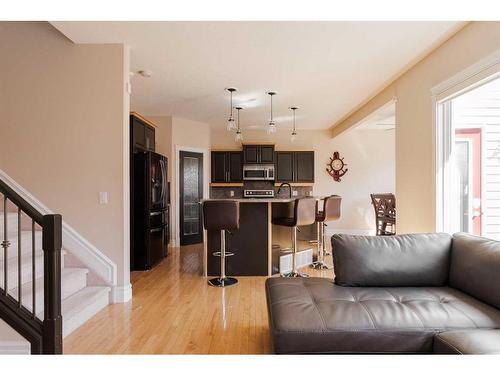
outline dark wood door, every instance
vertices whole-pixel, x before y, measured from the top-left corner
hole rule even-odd
[[[215,183],[226,182],[227,177],[226,156],[227,152],[213,151],[211,154],[211,181]]]
[[[260,146],[260,163],[274,163],[274,146],[270,145],[269,146],[265,145],[266,146]]]
[[[259,146],[248,145],[244,145],[243,148],[244,158],[243,156],[244,162],[245,164],[259,163]]]
[[[228,170],[228,178],[227,182],[243,182],[242,161],[242,152],[227,152],[227,160],[229,161]]]
[[[294,180],[297,182],[314,182],[314,151],[299,151],[295,153],[295,176]]]
[[[278,151],[280,152],[276,152],[276,182],[292,182],[294,179],[294,152]]]
[[[180,246],[185,245],[201,243],[203,239],[201,211],[201,200],[203,196],[203,153],[198,153],[181,151],[179,161],[180,172],[179,177],[179,188],[180,192],[179,197],[180,219]]]

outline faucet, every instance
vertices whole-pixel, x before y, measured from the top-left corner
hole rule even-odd
[[[283,186],[288,186],[289,190],[289,197],[291,200],[292,196],[292,188],[290,184],[291,183],[286,182],[282,182],[284,183],[281,183],[278,189],[277,194],[277,196],[280,192]]]

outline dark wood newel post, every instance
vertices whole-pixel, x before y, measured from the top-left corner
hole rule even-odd
[[[42,354],[62,354],[62,327],[61,304],[61,259],[62,237],[62,218],[60,214],[43,215],[43,232],[42,239],[44,255],[44,312]]]

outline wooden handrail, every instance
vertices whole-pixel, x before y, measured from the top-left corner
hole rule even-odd
[[[0,317],[15,330],[31,343],[31,354],[62,354],[62,337],[61,294],[61,260],[62,238],[62,217],[58,214],[43,215],[25,200],[4,182],[0,179],[0,191],[3,195],[4,208],[3,217],[3,238],[0,239],[3,252],[4,271],[5,275],[3,286],[0,290]],[[8,256],[10,249],[8,229],[7,201],[17,206],[18,259],[19,259],[17,272],[18,278],[18,289],[22,291],[21,252],[21,216],[23,212],[32,220],[31,241],[32,288],[32,311],[28,310],[23,304],[21,291],[16,299],[9,293],[8,276]],[[36,302],[35,222],[42,228],[42,244],[44,263],[44,313],[43,321],[37,317]]]

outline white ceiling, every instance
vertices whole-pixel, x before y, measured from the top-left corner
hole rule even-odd
[[[51,22],[54,26],[75,43],[125,43],[131,46],[131,71],[152,70],[152,78],[144,78],[137,74],[132,77],[131,109],[145,115],[172,115],[205,122],[219,126],[225,126],[229,110],[229,97],[223,88],[233,86],[239,88],[234,104],[240,104],[246,109],[240,113],[243,127],[263,127],[269,119],[269,99],[265,91],[273,90],[278,93],[275,97],[275,118],[280,126],[291,127],[291,111],[287,108],[293,105],[301,107],[297,112],[297,128],[329,128],[363,101],[462,27],[463,22],[334,22]]]

